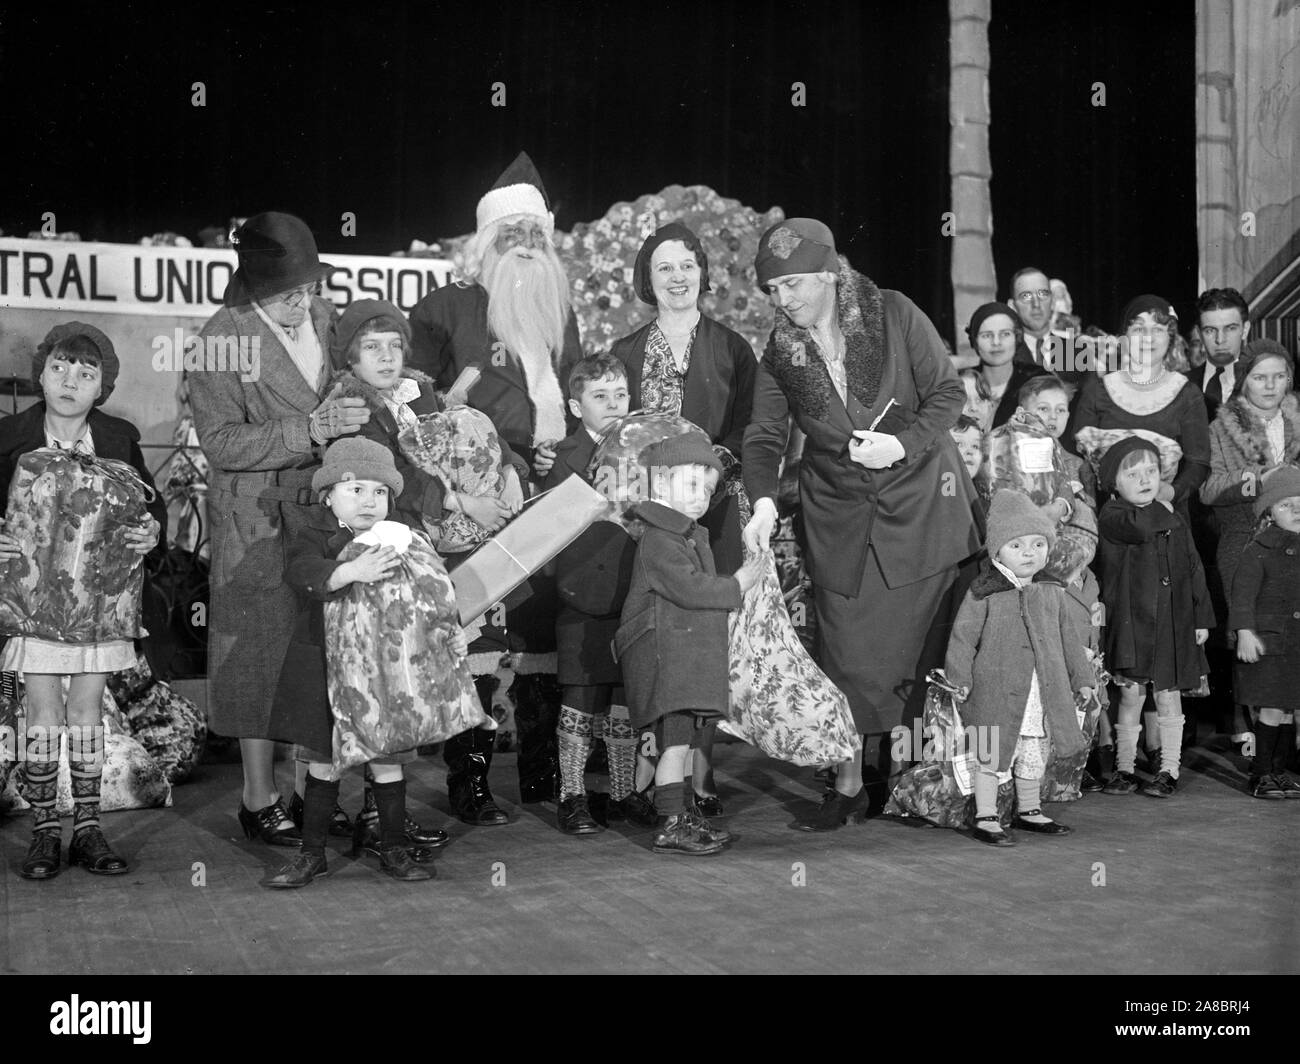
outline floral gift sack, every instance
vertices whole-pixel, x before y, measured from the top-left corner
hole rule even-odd
[[[1098,539],[1096,516],[1090,507],[1075,498],[1063,451],[1039,418],[1032,414],[1018,411],[1003,425],[991,430],[988,440],[989,499],[1000,490],[1019,490],[1041,508],[1059,497],[1071,501],[1072,513],[1056,526],[1057,539],[1050,552],[1044,571],[1049,577],[1068,584],[1095,557]]]
[[[772,555],[767,554],[764,575],[729,618],[730,702],[726,719],[718,727],[750,743],[769,756],[798,765],[821,765],[846,761],[860,752],[862,746],[846,697],[815,664],[802,645],[788,614]]]
[[[474,727],[496,728],[481,706],[468,667],[453,585],[437,553],[425,539],[400,523],[382,521],[347,545],[338,558],[348,562],[375,544],[391,546],[399,552],[398,567],[389,578],[372,584],[352,583],[342,595],[325,603],[327,680],[333,719],[334,774],[382,755],[397,753],[443,740]]]
[[[146,521],[153,493],[126,462],[52,448],[39,448],[20,457],[11,483],[4,529],[21,544],[22,556],[0,565],[0,633],[77,644],[137,638],[147,634],[140,624],[144,558],[127,544],[126,532]]]
[[[474,496],[500,496],[506,484],[502,446],[491,419],[480,411],[463,405],[450,407],[445,411],[420,416],[417,425],[399,433],[399,445],[408,459],[422,471],[438,478],[449,492]],[[486,540],[491,533],[466,514],[457,511],[436,522],[425,517],[425,528],[439,551],[445,553],[463,552]]]
[[[1076,443],[1080,454],[1087,459],[1095,476],[1099,473],[1101,460],[1112,445],[1123,439],[1132,436],[1139,437],[1151,443],[1157,448],[1161,479],[1170,484],[1177,473],[1183,454],[1181,446],[1174,440],[1159,433],[1143,429],[1101,429],[1094,426],[1084,426],[1076,435]]]
[[[1084,647],[1094,669],[1093,696],[1087,702],[1076,705],[1076,715],[1084,740],[1083,748],[1071,757],[1058,756],[1053,749],[1046,763],[1044,773],[1040,783],[1040,799],[1045,802],[1064,802],[1078,800],[1081,796],[1082,775],[1097,731],[1100,715],[1103,710],[1102,700],[1111,677],[1105,670],[1101,653]]]
[[[926,678],[929,684],[919,735],[902,728],[895,728],[893,757],[897,760],[918,762],[902,774],[885,808],[887,815],[923,818],[940,827],[971,828],[974,819],[973,778],[977,767],[975,752],[963,727],[955,696],[957,691],[941,670],[932,670]],[[997,813],[1003,827],[1010,823],[1015,807],[1014,784],[1009,771],[999,774]]]

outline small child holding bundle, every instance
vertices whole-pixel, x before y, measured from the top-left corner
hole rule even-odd
[[[1202,566],[1188,527],[1169,502],[1157,498],[1161,483],[1158,451],[1154,443],[1132,435],[1112,445],[1101,460],[1098,479],[1102,492],[1111,494],[1098,515],[1100,541],[1097,559],[1105,614],[1105,662],[1121,691],[1115,732],[1117,769],[1102,792],[1117,795],[1139,792],[1150,797],[1169,798],[1175,793],[1179,776],[1183,724],[1181,690],[1198,687],[1207,665],[1202,648],[1216,622]],[[1145,784],[1134,773],[1142,707],[1148,683],[1154,692],[1160,742],[1160,770]]]
[[[1286,763],[1295,739],[1294,713],[1300,709],[1300,467],[1280,466],[1263,479],[1254,507],[1256,519],[1268,519],[1247,546],[1235,571],[1230,592],[1229,628],[1236,632],[1238,662],[1234,676],[1234,689],[1240,702],[1258,708],[1250,786],[1252,795],[1259,799],[1300,798],[1300,785],[1286,773]]]
[[[1054,582],[1035,583],[1032,578],[1044,568],[1055,533],[1054,523],[1025,494],[1007,489],[993,496],[988,516],[987,548],[990,567],[973,582],[957,614],[944,665],[947,678],[961,689],[961,723],[978,730],[975,751],[980,763],[974,778],[975,822],[972,834],[977,841],[997,846],[1014,846],[1014,838],[1001,827],[997,813],[998,772],[1010,770],[1015,780],[1018,813],[1011,825],[1016,829],[1046,835],[1066,835],[1071,829],[1043,815],[1039,798],[1040,781],[1051,752],[1065,758],[1084,750],[1072,691],[1083,701],[1092,698],[1094,672],[1083,650],[1085,638],[1078,628],[1062,587]]]
[[[649,499],[630,510],[645,526],[636,553],[632,579],[614,644],[621,663],[632,723],[643,732],[643,749],[659,758],[655,773],[657,807],[668,820],[654,833],[654,852],[702,856],[719,852],[731,835],[694,812],[686,797],[685,756],[698,740],[704,724],[726,714],[729,698],[729,648],[728,611],[740,607],[743,595],[761,579],[762,557],[751,558],[734,576],[717,576],[707,531],[697,523],[707,510],[723,468],[704,433],[688,432],[648,446],[639,458],[649,477]]]
[[[312,489],[333,514],[340,527],[333,533],[307,527],[289,546],[286,581],[298,591],[302,605],[279,684],[270,726],[276,738],[297,743],[296,758],[309,766],[303,795],[302,848],[283,868],[263,879],[262,885],[274,889],[299,888],[328,873],[324,846],[340,790],[333,769],[333,722],[326,675],[324,602],[342,595],[352,583],[370,584],[386,579],[398,566],[398,556],[391,547],[373,546],[352,561],[340,562],[338,558],[351,539],[387,518],[392,500],[402,495],[404,484],[389,450],[369,439],[352,438],[333,443],[312,480]],[[374,780],[369,787],[377,808],[378,832],[371,832],[361,816],[355,822],[353,855],[366,851],[378,854],[381,871],[403,882],[433,879],[432,848],[409,846],[403,766],[417,757],[414,749],[372,759],[367,765]]]

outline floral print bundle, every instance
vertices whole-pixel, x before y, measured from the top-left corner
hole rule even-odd
[[[496,727],[480,704],[468,667],[453,585],[437,553],[423,537],[394,522],[382,522],[347,545],[339,556],[340,561],[351,561],[376,541],[399,549],[399,566],[389,578],[370,584],[352,583],[342,595],[325,603],[327,680],[333,719],[333,769],[336,774],[385,754],[392,754],[437,742],[477,726]]]
[[[399,445],[406,457],[422,471],[438,478],[449,492],[474,496],[500,496],[505,486],[502,446],[489,415],[460,404],[442,412],[420,416],[417,426],[403,430],[399,435]],[[424,518],[425,528],[438,550],[444,553],[456,553],[468,550],[490,537],[489,531],[462,512],[448,513],[439,521]]]
[[[1100,652],[1085,648],[1094,668],[1093,697],[1086,703],[1075,708],[1084,741],[1084,749],[1069,757],[1058,756],[1053,749],[1046,763],[1044,774],[1040,783],[1040,799],[1045,802],[1064,802],[1078,800],[1081,796],[1082,776],[1096,733],[1110,676],[1105,669]]]
[[[1041,508],[1060,497],[1071,503],[1072,513],[1056,527],[1057,538],[1043,572],[1051,578],[1067,584],[1095,557],[1098,538],[1096,517],[1091,508],[1075,497],[1063,450],[1038,417],[1019,410],[1003,425],[991,430],[988,440],[989,499],[1000,490],[1019,490]]]
[[[128,463],[54,448],[40,448],[21,456],[11,483],[5,527],[22,544],[22,557],[0,564],[0,633],[77,644],[139,638],[146,634],[140,623],[143,574],[142,556],[127,545],[126,532],[146,521],[152,493]]]
[[[773,557],[768,555],[762,580],[745,596],[741,608],[730,616],[730,705],[726,720],[719,725],[722,730],[739,737],[774,758],[805,766],[839,763],[858,755],[862,745],[846,697],[814,663],[797,636],[787,612]]]

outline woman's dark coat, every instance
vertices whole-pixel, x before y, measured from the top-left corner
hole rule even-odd
[[[1232,630],[1251,629],[1261,641],[1264,649],[1256,663],[1237,662],[1234,674],[1234,693],[1239,704],[1265,706],[1291,711],[1300,709],[1300,533],[1289,533],[1273,524],[1259,533],[1243,551],[1231,585],[1229,626]]]

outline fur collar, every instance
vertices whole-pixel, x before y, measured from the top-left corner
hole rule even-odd
[[[1287,532],[1271,522],[1254,536],[1254,541],[1267,549],[1279,549],[1300,544],[1300,533]]]
[[[1036,573],[1031,582],[1018,589],[991,559],[986,558],[982,564],[980,572],[970,585],[970,593],[976,601],[980,601],[994,594],[1007,591],[1026,590],[1038,585],[1050,585],[1061,586],[1059,582],[1049,577],[1043,572]]]
[[[368,407],[373,412],[381,412],[387,409],[383,399],[378,390],[358,378],[350,367],[335,372],[331,378],[329,387],[331,391],[336,384],[342,384],[341,397],[359,397],[365,399]],[[421,385],[433,385],[433,379],[420,371],[410,368],[404,368],[401,376],[414,380]]]
[[[1244,465],[1271,465],[1272,461],[1263,422],[1244,397],[1239,395],[1224,402],[1219,409],[1215,424],[1221,426],[1221,433],[1237,452]],[[1294,463],[1300,456],[1300,400],[1294,392],[1284,397],[1280,408],[1284,429],[1284,461]]]
[[[846,339],[845,367],[848,391],[869,409],[876,401],[885,365],[883,296],[871,280],[851,269],[846,259],[841,256],[837,292],[839,325]],[[808,416],[820,420],[828,420],[834,389],[828,372],[809,331],[794,325],[784,313],[777,311],[772,337],[774,349],[763,359],[789,400]],[[797,357],[801,351],[807,353],[802,359]]]

